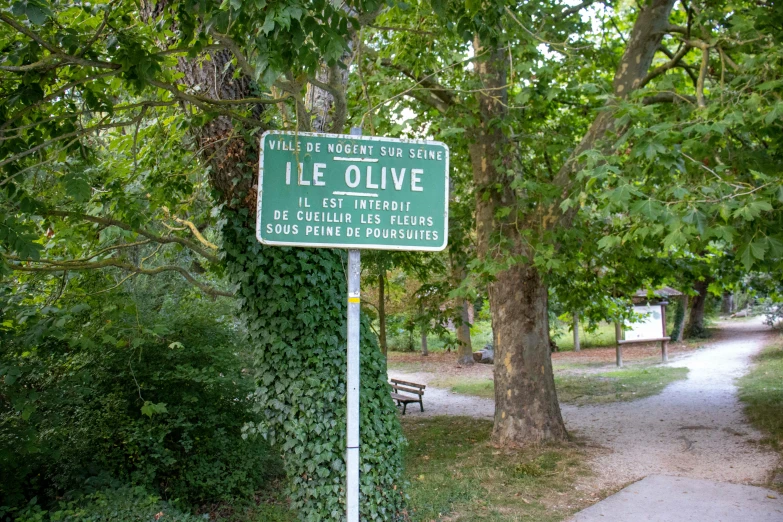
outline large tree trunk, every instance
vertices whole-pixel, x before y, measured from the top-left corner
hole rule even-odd
[[[704,337],[706,334],[704,323],[705,308],[707,296],[707,291],[709,284],[709,280],[706,279],[695,282],[694,289],[697,293],[693,298],[689,315],[688,322],[685,333],[685,337],[694,338]]]
[[[382,268],[379,271],[378,281],[379,297],[378,311],[379,315],[379,341],[381,352],[387,358],[388,347],[387,342],[386,322],[385,303],[385,285],[386,281],[385,272]]]
[[[500,272],[489,288],[489,298],[495,341],[495,410],[493,442],[500,445],[517,446],[551,440],[564,440],[567,435],[558,404],[549,354],[548,301],[547,289],[534,267],[522,262]],[[508,144],[497,122],[505,115],[506,62],[502,51],[485,48],[477,36],[473,45],[477,55],[486,51],[489,57],[475,66],[486,92],[479,96],[481,126],[473,129],[470,153],[476,189],[476,213],[479,256],[527,255],[517,227],[504,227],[504,237],[510,244],[511,252],[498,253],[498,249],[491,249],[496,231],[495,212],[501,206],[514,206],[516,197],[501,166]]]
[[[457,323],[456,333],[458,345],[457,350],[457,365],[469,366],[474,364],[472,344],[470,333],[470,304],[467,300],[462,299],[459,306],[460,310],[460,317]],[[466,278],[466,259],[464,255],[452,256],[451,267],[451,273],[454,284],[459,284]]]
[[[721,307],[721,314],[726,315],[732,314],[734,311],[734,296],[732,292],[725,291],[722,296]]]
[[[523,259],[531,259],[533,255],[519,231],[520,223],[535,235],[541,234],[543,227],[570,226],[577,208],[554,220],[561,201],[554,201],[550,207],[540,206],[535,216],[521,216],[516,207],[518,195],[511,187],[506,171],[513,168],[508,142],[501,129],[501,123],[506,114],[506,61],[502,51],[486,45],[475,35],[474,53],[485,58],[474,64],[482,89],[478,95],[479,125],[470,130],[470,154],[476,188],[476,213],[479,256],[492,256],[503,263],[511,255],[521,261],[499,273],[490,288],[490,300],[495,338],[495,382],[496,404],[493,442],[505,445],[520,445],[549,440],[563,440],[566,434],[555,392],[551,365],[547,308],[547,288],[536,269]],[[668,19],[675,0],[651,0],[639,13],[613,82],[614,96],[623,99],[642,84],[668,26]],[[570,159],[559,171],[554,182],[563,188],[563,198],[567,195],[580,166],[578,158],[581,152],[594,147],[608,135],[616,131],[614,113],[611,106],[600,112]],[[498,208],[509,208],[508,218],[495,218]],[[495,240],[501,240],[502,248],[494,248]]]
[[[519,264],[500,274],[490,288],[490,295],[496,339],[494,374],[496,403],[493,436],[493,442],[504,445],[519,445],[551,440],[562,440],[567,436],[556,395],[549,347],[548,292],[536,269],[531,266]]]

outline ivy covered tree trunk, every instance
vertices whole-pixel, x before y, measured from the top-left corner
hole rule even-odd
[[[689,338],[695,338],[704,337],[706,333],[704,322],[705,310],[709,281],[705,279],[695,282],[694,289],[697,293],[692,300],[687,326],[685,332],[685,336]]]
[[[346,386],[346,342],[345,253],[336,250],[263,247],[257,242],[253,228],[247,225],[242,212],[229,212],[224,232],[224,247],[229,274],[240,286],[241,312],[253,349],[258,387],[255,393],[259,410],[267,421],[250,429],[267,435],[271,443],[282,450],[288,475],[291,506],[299,512],[300,519],[309,521],[338,520],[344,518]],[[363,318],[361,332],[361,355],[360,422],[361,516],[363,520],[401,520],[404,503],[401,483],[403,437],[386,381],[386,363],[372,335],[367,320]]]
[[[259,135],[249,135],[228,116],[218,116],[193,131],[203,160],[211,166],[210,183],[225,204],[222,247],[229,276],[237,283],[241,317],[247,327],[258,385],[255,394],[258,410],[267,420],[248,429],[246,433],[266,436],[283,454],[291,505],[301,520],[317,522],[345,518],[346,365],[346,253],[339,250],[265,247],[255,239],[255,214]],[[366,520],[400,520],[405,519],[401,448],[405,442],[386,381],[386,362],[364,317],[361,332],[360,442],[360,516]],[[209,60],[180,58],[181,83],[195,91],[210,94],[216,99],[227,100],[253,96],[254,84],[231,65],[233,51],[224,50],[211,53]],[[341,131],[345,120],[343,100],[332,101],[326,96],[313,96],[320,105],[307,108],[323,128],[330,122],[330,130]],[[344,87],[345,77],[336,67],[327,70],[325,82],[334,88]],[[311,131],[309,114],[303,114],[298,124]]]

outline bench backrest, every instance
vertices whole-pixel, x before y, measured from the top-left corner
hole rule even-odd
[[[393,386],[395,384],[407,386],[418,388],[422,390],[426,388],[426,385],[409,382],[396,379],[389,379]]]
[[[423,395],[424,391],[420,389],[416,388],[410,388],[398,385],[391,384],[392,390],[397,393],[401,392],[405,392],[416,395],[421,396]]]
[[[403,381],[395,379],[391,379],[390,385],[395,392],[405,392],[419,396],[423,396],[425,385]]]

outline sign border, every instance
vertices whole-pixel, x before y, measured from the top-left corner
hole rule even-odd
[[[439,252],[445,250],[448,245],[448,224],[449,184],[450,180],[449,169],[450,149],[445,143],[433,140],[393,138],[344,134],[320,133],[291,131],[269,130],[263,133],[259,140],[259,168],[257,194],[256,239],[262,244],[272,246],[279,246],[352,249],[368,250],[409,251],[418,251]],[[266,240],[261,237],[261,218],[263,183],[264,138],[268,135],[301,136],[332,138],[347,138],[353,140],[388,142],[429,145],[436,145],[444,147],[446,152],[445,165],[445,196],[443,243],[439,246],[432,247],[397,245],[356,244],[346,243],[308,243]]]

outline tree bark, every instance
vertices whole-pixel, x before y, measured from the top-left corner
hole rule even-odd
[[[707,291],[709,284],[709,280],[705,278],[704,280],[700,280],[695,283],[694,290],[698,293],[694,297],[692,301],[688,322],[685,333],[685,337],[694,338],[704,337],[706,334],[704,323],[705,308],[707,296]]]
[[[674,331],[672,333],[672,339],[677,342],[682,342],[685,324],[685,318],[688,308],[689,298],[687,294],[678,299],[677,308],[675,315]]]
[[[419,301],[419,315],[421,319],[420,329],[421,353],[422,356],[429,356],[427,342],[428,326],[429,328],[428,320],[424,320],[424,303],[421,301]]]
[[[493,313],[496,343],[494,373],[496,406],[492,439],[495,443],[507,446],[517,446],[551,440],[564,440],[567,436],[556,394],[550,354],[547,289],[535,267],[519,264],[500,274],[490,288],[490,301]]]
[[[626,98],[643,83],[669,24],[669,17],[676,0],[651,0],[640,12],[633,26],[629,40],[613,79],[613,96],[619,99]],[[567,193],[567,188],[573,180],[573,175],[582,168],[578,157],[585,151],[593,148],[610,133],[621,134],[624,129],[615,127],[614,108],[616,103],[615,99],[610,99],[605,109],[599,112],[584,137],[566,162],[558,172],[554,180],[556,185],[564,187],[563,198]],[[563,214],[560,220],[546,219],[553,226],[557,224],[569,226],[575,216],[576,207],[572,207],[569,211]],[[560,204],[558,200],[547,210],[551,215]]]
[[[381,268],[378,275],[379,301],[378,307],[379,317],[379,341],[381,352],[386,358],[387,355],[388,348],[387,341],[386,323],[385,302],[385,274],[383,269]]]
[[[573,337],[574,351],[577,352],[581,351],[579,332],[579,312],[574,310],[573,315]]]
[[[472,343],[470,335],[470,325],[469,304],[467,300],[463,300],[461,306],[461,324],[457,327],[458,353],[458,359],[457,361],[459,365],[473,365],[475,362],[472,353]]]
[[[494,443],[506,446],[519,446],[550,440],[564,440],[567,436],[556,395],[550,355],[547,288],[534,267],[526,263],[518,263],[498,273],[495,280],[489,287],[489,299],[495,339],[495,413],[492,439]],[[499,261],[506,255],[529,255],[516,226],[503,227],[495,221],[496,209],[514,205],[516,198],[502,164],[508,144],[497,122],[505,116],[506,61],[502,51],[484,47],[478,36],[473,42],[476,55],[486,53],[489,58],[476,64],[477,73],[485,90],[479,95],[480,125],[472,130],[470,154],[476,188],[476,216],[479,255],[483,257],[495,256]],[[501,253],[492,247],[500,228],[512,251]]]
[[[519,197],[511,187],[506,171],[513,169],[508,144],[499,124],[507,115],[506,61],[502,51],[484,43],[477,34],[474,38],[474,53],[484,59],[475,62],[475,70],[483,90],[478,93],[479,124],[470,130],[471,143],[469,149],[476,190],[476,216],[479,256],[505,263],[510,255],[521,261],[499,272],[488,290],[495,338],[495,387],[496,403],[493,442],[503,445],[516,446],[549,440],[563,440],[567,436],[557,400],[551,364],[547,307],[548,303],[547,287],[537,269],[525,259],[532,259],[532,252],[520,232],[521,227],[539,234],[547,228],[570,226],[576,211],[576,207],[556,219],[560,200],[547,207],[543,205],[532,215],[522,217],[515,207]],[[639,13],[613,82],[614,97],[623,98],[642,84],[667,28],[669,16],[675,0],[652,0]],[[564,199],[581,165],[578,158],[581,153],[595,146],[615,129],[614,111],[609,107],[597,116],[580,144],[555,177],[555,183],[563,188]],[[505,218],[495,218],[499,208],[509,209]]]

